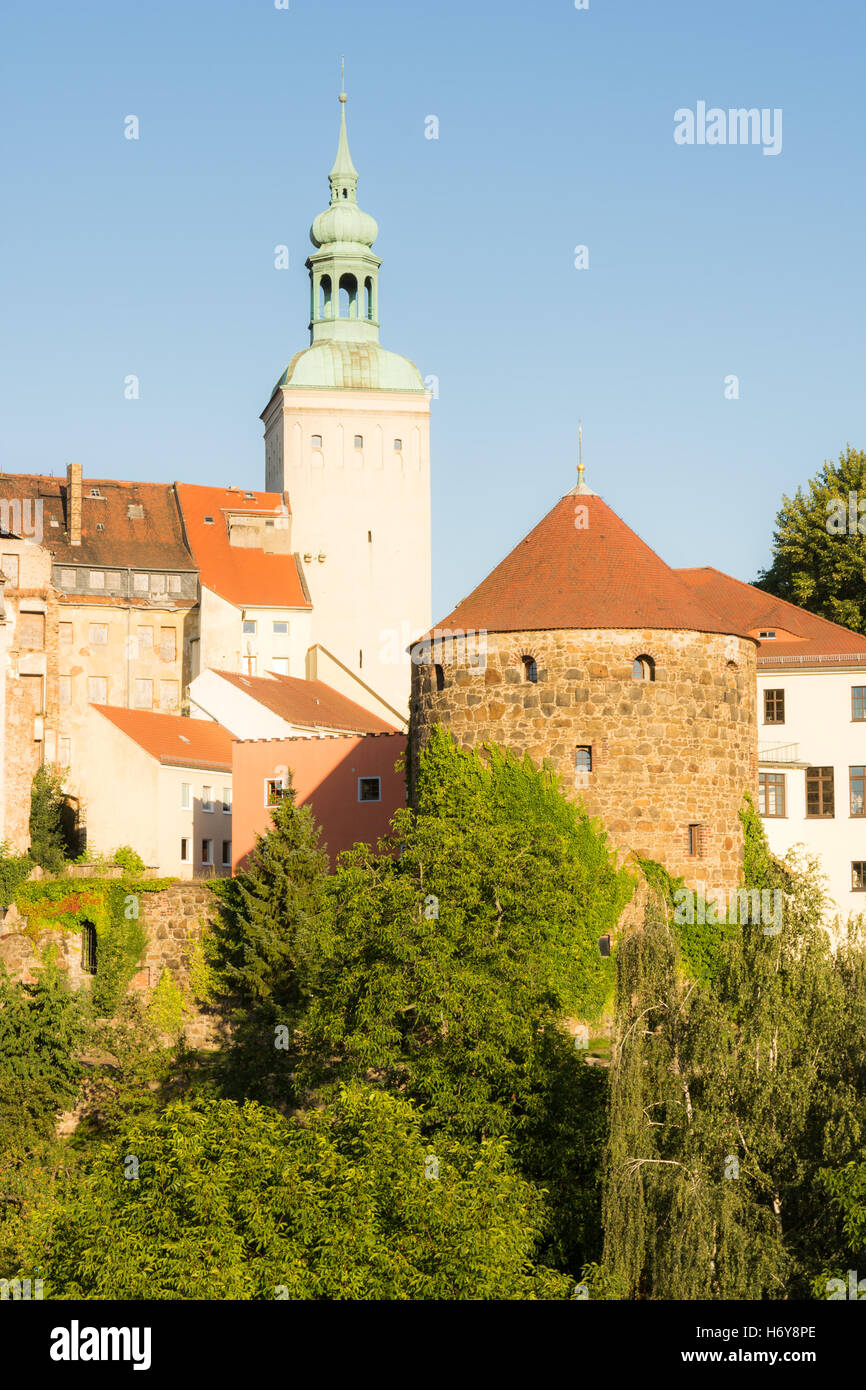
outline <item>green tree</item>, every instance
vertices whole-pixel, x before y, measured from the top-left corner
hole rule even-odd
[[[547,1256],[572,1270],[596,1253],[600,1238],[598,1169],[605,1126],[604,1083],[586,1064],[563,1027],[565,1017],[597,1018],[611,988],[610,962],[599,955],[598,938],[613,928],[632,890],[631,878],[617,869],[604,833],[562,795],[553,775],[491,747],[481,754],[459,749],[445,732],[435,729],[420,761],[417,813],[397,813],[392,837],[374,851],[366,845],[342,856],[331,882],[333,928],[302,1023],[301,1087],[313,1089],[360,1076],[417,1101],[428,1125],[469,1143],[494,1135],[509,1136],[520,1171],[549,1192],[553,1213]]]
[[[4,971],[0,972],[0,1132],[8,1143],[18,1134],[25,1142],[32,1134],[52,1134],[56,1115],[74,1100],[83,1071],[77,1057],[87,1034],[88,1026],[85,1001],[70,990],[65,972],[60,969],[49,952],[44,966],[31,984],[12,983]]]
[[[866,506],[860,514],[860,500],[866,505],[866,451],[846,445],[837,463],[826,461],[821,471],[791,498],[783,496],[774,531],[771,564],[755,582],[759,588],[858,632],[866,632],[866,548],[862,539],[866,528]],[[854,494],[853,527],[849,525],[849,498]]]
[[[423,1105],[430,1122],[467,1137],[511,1133],[536,1084],[538,1068],[565,1016],[596,1017],[609,990],[609,964],[598,951],[598,936],[611,929],[631,891],[630,877],[617,870],[603,833],[561,796],[553,776],[491,748],[486,765],[477,752],[458,750],[448,735],[436,729],[421,760],[417,816],[407,810],[395,816],[394,839],[375,852],[364,845],[342,856],[332,883],[334,930],[305,1022],[308,1080],[322,1081],[322,1073],[309,1072],[311,1060],[343,1079],[373,1072],[388,1088],[404,1088]]]
[[[34,862],[50,873],[58,873],[64,868],[67,848],[62,826],[63,795],[61,775],[54,769],[43,764],[37,770],[31,787],[30,832],[30,856]]]
[[[502,1140],[468,1148],[445,1136],[425,1137],[410,1103],[359,1085],[344,1089],[329,1107],[310,1113],[301,1124],[253,1101],[240,1106],[231,1100],[172,1103],[155,1121],[132,1124],[122,1139],[100,1149],[74,1195],[58,1209],[45,1208],[32,1228],[23,1263],[44,1269],[46,1297],[149,1299],[526,1299],[568,1297],[570,1281],[534,1261],[544,1218],[540,1194],[513,1172]]]
[[[217,909],[208,940],[215,994],[232,1021],[232,1045],[227,1057],[226,1083],[236,1095],[289,1098],[298,1016],[307,995],[312,958],[323,950],[321,940],[327,919],[327,855],[319,847],[319,830],[308,807],[296,807],[294,789],[289,787],[274,809],[272,829],[258,837],[247,870],[217,886]]]
[[[62,1184],[65,1157],[55,1135],[57,1116],[75,1102],[83,1072],[78,1057],[88,1034],[85,1002],[70,991],[66,978],[49,953],[45,965],[32,984],[12,983],[0,969],[0,1278],[15,1275],[32,1212],[50,1202],[53,1191]]]
[[[692,1299],[806,1297],[817,1273],[854,1257],[841,1212],[828,1207],[822,1173],[840,1174],[861,1150],[864,1109],[862,1043],[866,1022],[862,931],[854,923],[847,943],[834,951],[820,921],[821,898],[812,864],[790,861],[780,871],[764,848],[753,844],[746,859],[760,881],[783,876],[787,885],[782,925],[747,924],[720,939],[718,967],[711,979],[691,980],[684,969],[679,940],[661,899],[651,899],[645,926],[625,934],[617,960],[617,1039],[612,1062],[610,1124],[605,1173],[603,1280],[627,1297]],[[757,833],[747,814],[747,839]]]

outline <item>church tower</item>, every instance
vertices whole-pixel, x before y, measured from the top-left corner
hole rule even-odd
[[[411,665],[405,648],[431,626],[431,593],[429,431],[430,397],[415,363],[379,346],[379,260],[372,249],[379,227],[357,204],[358,175],[350,155],[346,124],[346,94],[341,90],[339,148],[329,176],[331,205],[314,220],[310,234],[314,249],[306,263],[310,277],[310,346],[296,354],[281,377],[262,416],[265,428],[266,490],[288,492],[293,550],[299,554],[312,601],[312,644],[307,660],[307,677],[326,680],[363,704],[362,689],[367,686],[404,718],[408,707]]]

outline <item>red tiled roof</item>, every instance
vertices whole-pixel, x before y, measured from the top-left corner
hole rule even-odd
[[[91,706],[163,765],[194,766],[217,771],[230,771],[232,763],[232,735],[222,726],[212,721],[104,705]]]
[[[306,609],[312,607],[302,584],[297,558],[292,553],[274,554],[258,549],[229,545],[228,513],[255,513],[279,519],[287,516],[287,503],[279,493],[244,491],[177,483],[176,488],[188,541],[199,570],[202,584],[233,604]],[[205,516],[212,517],[212,522],[205,522]]]
[[[687,630],[739,634],[743,629],[722,617],[622,521],[601,498],[591,492],[568,493],[452,613],[442,620],[434,631],[453,629],[500,632],[529,630],[638,628]],[[586,523],[579,530],[575,521]]]
[[[267,677],[253,677],[219,670],[215,673],[288,722],[304,727],[325,729],[353,733],[389,733],[398,732],[393,726],[346,697],[322,681],[308,680],[277,674]]]
[[[822,659],[849,656],[858,660],[866,660],[866,637],[710,567],[676,570],[694,592],[708,602],[731,622],[756,637],[761,630],[776,630],[778,637],[759,641],[759,664],[764,665],[778,663],[808,664],[808,658]]]
[[[82,528],[81,545],[73,547],[69,544],[67,483],[65,478],[44,475],[3,473],[0,477],[0,498],[41,501],[43,516],[43,544],[58,562],[114,568],[138,567],[144,569],[192,572],[196,567],[185,543],[172,484],[85,478],[82,482]],[[141,509],[142,516],[129,515],[131,509]],[[99,498],[89,496],[92,489],[99,490]]]

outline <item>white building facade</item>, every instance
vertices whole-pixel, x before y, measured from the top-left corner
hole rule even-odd
[[[311,237],[315,250],[307,262],[311,282],[310,347],[296,354],[279,380],[262,415],[265,434],[265,485],[269,492],[288,494],[292,517],[292,545],[301,562],[312,603],[312,643],[381,697],[398,716],[406,716],[411,683],[408,645],[431,626],[431,538],[429,424],[431,394],[413,362],[379,346],[378,259],[371,250],[378,226],[357,204],[357,173],[349,155],[345,119],[345,94],[341,92],[341,125],[338,153],[330,174],[331,204],[313,223]]]

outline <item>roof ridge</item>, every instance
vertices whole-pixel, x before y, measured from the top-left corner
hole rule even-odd
[[[783,605],[787,608],[791,609],[797,614],[843,632],[850,633],[856,637],[866,639],[866,635],[857,632],[840,623],[827,618],[791,601],[772,594],[758,586],[730,575],[714,566],[692,567],[691,572],[705,570],[718,575],[729,582],[734,583],[764,597],[769,601]]]

